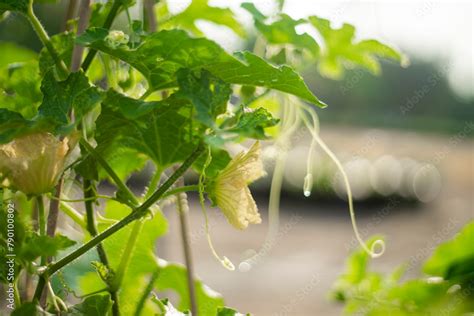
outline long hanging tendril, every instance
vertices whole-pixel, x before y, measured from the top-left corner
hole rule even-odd
[[[276,160],[271,182],[268,212],[268,219],[269,223],[268,230],[264,242],[258,252],[251,249],[252,256],[243,261],[239,265],[239,269],[244,272],[258,263],[260,258],[266,254],[273,246],[276,240],[279,228],[279,218],[280,194],[282,187],[288,149],[292,137],[300,124],[300,118],[297,111],[289,101],[289,96],[284,95],[281,103],[282,105],[281,116],[282,122],[280,134],[275,145],[277,151]]]
[[[235,270],[234,264],[225,256],[220,256],[215,249],[212,242],[210,232],[209,223],[206,206],[205,207],[204,188],[204,184],[206,176],[205,172],[207,168],[211,162],[212,159],[211,150],[209,146],[206,160],[204,164],[203,169],[199,177],[199,199],[202,211],[204,216],[205,222],[205,228],[207,240],[212,253],[217,260],[220,261],[223,266],[227,269],[231,271]]]
[[[383,240],[379,239],[372,243],[369,249],[361,237],[357,227],[353,202],[351,187],[346,173],[341,163],[332,151],[328,147],[319,136],[319,121],[316,112],[308,106],[306,104],[300,103],[303,121],[311,134],[314,142],[316,142],[331,159],[334,162],[342,176],[346,190],[352,226],[357,240],[361,246],[371,257],[375,258],[381,256],[385,250],[385,244]],[[305,111],[312,117],[312,124],[305,115]]]

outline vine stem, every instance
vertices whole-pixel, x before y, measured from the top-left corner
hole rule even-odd
[[[120,9],[122,1],[120,0],[115,0],[106,18],[106,20],[101,28],[108,29],[111,27],[114,20]],[[82,65],[83,72],[87,72],[88,68],[89,68],[96,54],[97,54],[97,50],[93,49],[90,49]]]
[[[139,206],[135,208],[131,213],[118,222],[96,236],[66,256],[55,263],[50,264],[41,275],[34,295],[34,299],[38,300],[49,277],[65,266],[84,254],[96,245],[134,221],[143,217],[147,214],[147,210],[157,201],[161,198],[166,191],[173,185],[196,160],[204,151],[204,147],[201,143],[182,164],[152,195]]]
[[[95,197],[95,193],[92,181],[84,178],[83,186],[84,198],[87,200],[84,202],[86,211],[86,221],[87,229],[92,237],[95,237],[97,234],[97,230],[95,221],[94,216],[94,211],[93,202],[95,201],[90,199]],[[108,290],[111,296],[113,302],[112,309],[112,315],[116,316],[120,315],[118,296],[117,290],[109,286]],[[100,260],[106,267],[110,267],[108,258],[105,250],[102,243],[98,243],[96,248]]]
[[[126,195],[127,201],[127,205],[131,206],[132,208],[138,206],[139,202],[135,196],[131,191],[119,177],[112,168],[98,152],[84,139],[80,139],[80,143],[89,154],[101,165],[117,186],[120,192]]]
[[[61,78],[67,76],[68,70],[66,66],[59,56],[52,44],[50,39],[47,33],[39,20],[35,14],[33,10],[33,1],[30,1],[27,12],[27,16],[33,28],[37,34],[41,41],[48,51],[55,62],[61,74]]]
[[[124,250],[116,272],[116,276],[115,281],[113,285],[116,289],[120,287],[127,268],[129,264],[132,257],[134,248],[143,227],[143,221],[136,221],[131,231]],[[145,198],[148,198],[156,188],[160,180],[162,173],[162,169],[156,168],[155,172],[150,181],[148,189],[145,194]],[[164,198],[164,195],[161,197]]]

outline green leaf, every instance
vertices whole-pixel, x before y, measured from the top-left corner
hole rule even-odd
[[[180,296],[180,300],[178,307],[180,311],[184,311],[190,309],[190,304],[188,292],[186,268],[182,265],[169,263],[161,259],[159,260],[160,272],[159,276],[157,279],[155,285],[158,290],[173,290]],[[199,280],[195,280],[196,298],[199,303],[198,306],[198,315],[216,315],[217,309],[224,304],[223,300],[219,294],[213,291],[206,286]]]
[[[29,2],[32,0],[0,0],[0,13],[2,13],[5,11],[18,11],[24,13],[28,12],[28,8]]]
[[[162,168],[185,159],[193,150],[197,141],[190,130],[191,106],[187,101],[172,96],[164,101],[146,102],[133,99],[110,90],[102,105],[102,111],[96,122],[96,139],[98,144],[97,149],[108,160],[120,154],[121,147],[129,148],[146,155]]]
[[[93,28],[88,30],[77,39],[77,43],[96,49],[116,57],[128,63],[141,72],[147,79],[152,89],[157,90],[177,87],[177,72],[183,68],[195,69],[204,68],[226,83],[265,87],[292,94],[319,106],[326,106],[316,98],[308,88],[301,77],[288,66],[275,67],[250,52],[245,52],[237,54],[238,59],[228,54],[218,45],[212,41],[202,38],[193,38],[183,31],[177,30],[163,31],[147,36],[138,48],[132,49],[123,46],[115,48],[107,46],[105,39],[108,32],[102,29]]]
[[[105,294],[96,294],[98,295],[89,296],[82,302],[73,306],[71,315],[94,316],[102,316],[107,315],[113,303],[111,299],[109,294],[103,295]]]
[[[436,276],[440,276],[446,279],[461,279],[468,278],[474,281],[474,220],[465,226],[453,239],[442,244],[437,247],[430,258],[425,263],[423,267],[423,271],[428,274]]]
[[[212,74],[205,70],[201,70],[200,72],[193,72],[188,69],[181,69],[178,73],[178,82],[180,89],[178,94],[189,100],[194,106],[196,110],[198,120],[210,127],[214,127],[217,115],[225,113],[228,101],[232,92],[230,85],[215,77]]]
[[[0,68],[12,63],[19,63],[31,61],[36,60],[37,54],[33,51],[27,48],[17,45],[13,43],[5,42],[0,42],[0,50],[2,53],[2,57],[0,61]]]
[[[43,101],[39,108],[39,116],[50,119],[60,125],[67,125],[69,122],[69,110],[74,109],[75,118],[78,121],[98,103],[101,99],[101,95],[96,87],[91,86],[86,76],[81,72],[71,73],[67,79],[63,81],[57,81],[51,71],[46,73],[41,86],[41,90],[43,93]]]
[[[37,114],[37,108],[41,102],[42,96],[40,89],[40,85],[41,79],[39,75],[38,62],[34,60],[21,62],[12,63],[0,69],[0,108],[5,108],[9,110],[17,112],[21,114],[26,118],[31,119]],[[23,59],[22,53],[18,53],[18,60]],[[9,58],[7,55],[7,60],[11,61],[16,57]]]
[[[317,56],[319,52],[319,46],[314,38],[307,33],[299,34],[296,31],[296,26],[307,23],[307,20],[303,19],[295,20],[285,14],[279,14],[279,19],[276,21],[269,24],[265,24],[266,17],[257,9],[253,3],[246,2],[241,5],[244,9],[251,13],[254,19],[255,26],[268,42],[272,44],[290,44],[300,49],[307,49],[313,56]]]
[[[362,67],[374,74],[380,74],[380,65],[377,57],[389,59],[402,63],[402,56],[394,49],[375,40],[366,40],[358,42],[355,41],[355,27],[346,23],[337,29],[331,27],[330,21],[312,15],[309,19],[310,23],[318,30],[324,42],[325,49],[320,56],[319,65],[319,69],[322,74],[331,78],[340,78],[344,72],[345,63]]]
[[[255,110],[247,109],[242,109],[237,115],[237,124],[231,128],[226,131],[232,132],[244,137],[259,139],[265,139],[269,138],[265,134],[265,128],[275,126],[279,121],[279,119],[275,119],[265,108],[259,108]]]
[[[57,234],[53,237],[47,236],[40,236],[35,233],[31,233],[25,240],[23,245],[20,250],[19,256],[24,259],[28,261],[32,261],[41,256],[45,256],[49,257],[57,255],[60,251],[68,248],[76,244],[76,242],[70,239],[65,236]]]
[[[211,6],[210,7],[207,0],[193,0],[189,6],[182,12],[172,17],[164,23],[162,27],[167,28],[171,28],[176,27],[191,31],[196,35],[202,36],[203,34],[196,25],[197,20],[203,20],[215,23],[216,24],[226,26],[235,32],[238,36],[245,37],[245,31],[241,24],[239,23],[234,14],[230,9]]]
[[[45,311],[39,306],[36,304],[32,302],[28,302],[24,303],[13,311],[10,316],[53,316],[53,314],[51,314]]]

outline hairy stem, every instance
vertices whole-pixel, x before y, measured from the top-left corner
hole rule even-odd
[[[35,14],[33,10],[33,5],[31,0],[28,7],[27,16],[33,28],[41,41],[46,48],[58,67],[58,71],[61,77],[66,77],[68,73],[68,69],[64,63],[60,58],[57,52],[53,46],[49,37],[47,33],[39,20]]]
[[[118,13],[121,6],[121,0],[115,0],[110,10],[102,27],[102,28],[106,29],[110,28],[115,18]],[[90,49],[82,65],[82,68],[84,72],[88,72],[87,71],[91,64],[94,58],[97,53],[97,50],[91,49]]]
[[[157,201],[163,196],[163,195],[177,180],[189,168],[204,151],[204,147],[201,143],[174,173],[144,202],[140,206],[136,208],[128,215],[118,222],[107,229],[60,260],[48,266],[46,270],[41,274],[35,293],[34,298],[39,299],[45,285],[46,280],[52,275],[62,268],[76,259],[107,238],[123,228],[132,222],[143,217],[147,214],[147,210]]]

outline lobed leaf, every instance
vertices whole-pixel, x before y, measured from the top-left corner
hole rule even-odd
[[[318,67],[321,73],[326,76],[332,78],[340,78],[344,72],[344,63],[349,63],[353,65],[360,66],[377,75],[381,72],[378,57],[389,59],[402,63],[402,55],[392,48],[375,40],[366,40],[358,42],[355,41],[355,29],[353,25],[345,23],[339,28],[332,28],[329,20],[314,16],[307,18],[311,24],[317,29],[323,40],[325,49],[321,54]]]
[[[266,23],[267,17],[258,10],[253,3],[247,2],[240,5],[246,10],[251,13],[254,19],[254,24],[257,29],[270,44],[289,44],[300,49],[305,49],[314,56],[317,56],[319,52],[319,46],[313,37],[306,33],[301,34],[297,33],[296,28],[299,25],[307,23],[307,20],[303,19],[294,20],[289,16],[282,13],[278,15],[278,20],[268,24]]]
[[[141,72],[147,79],[152,90],[167,89],[177,87],[177,73],[181,68],[197,69],[202,68],[207,70],[215,76],[228,83],[264,87],[292,94],[321,107],[325,106],[308,88],[301,77],[288,66],[275,67],[250,52],[244,52],[236,54],[237,58],[228,54],[218,45],[214,42],[204,38],[192,38],[186,32],[178,30],[163,31],[147,36],[139,47],[132,49],[126,46],[110,47],[105,40],[108,34],[108,30],[97,28],[87,29],[84,34],[77,38],[77,43],[93,48],[118,58],[128,63]]]

